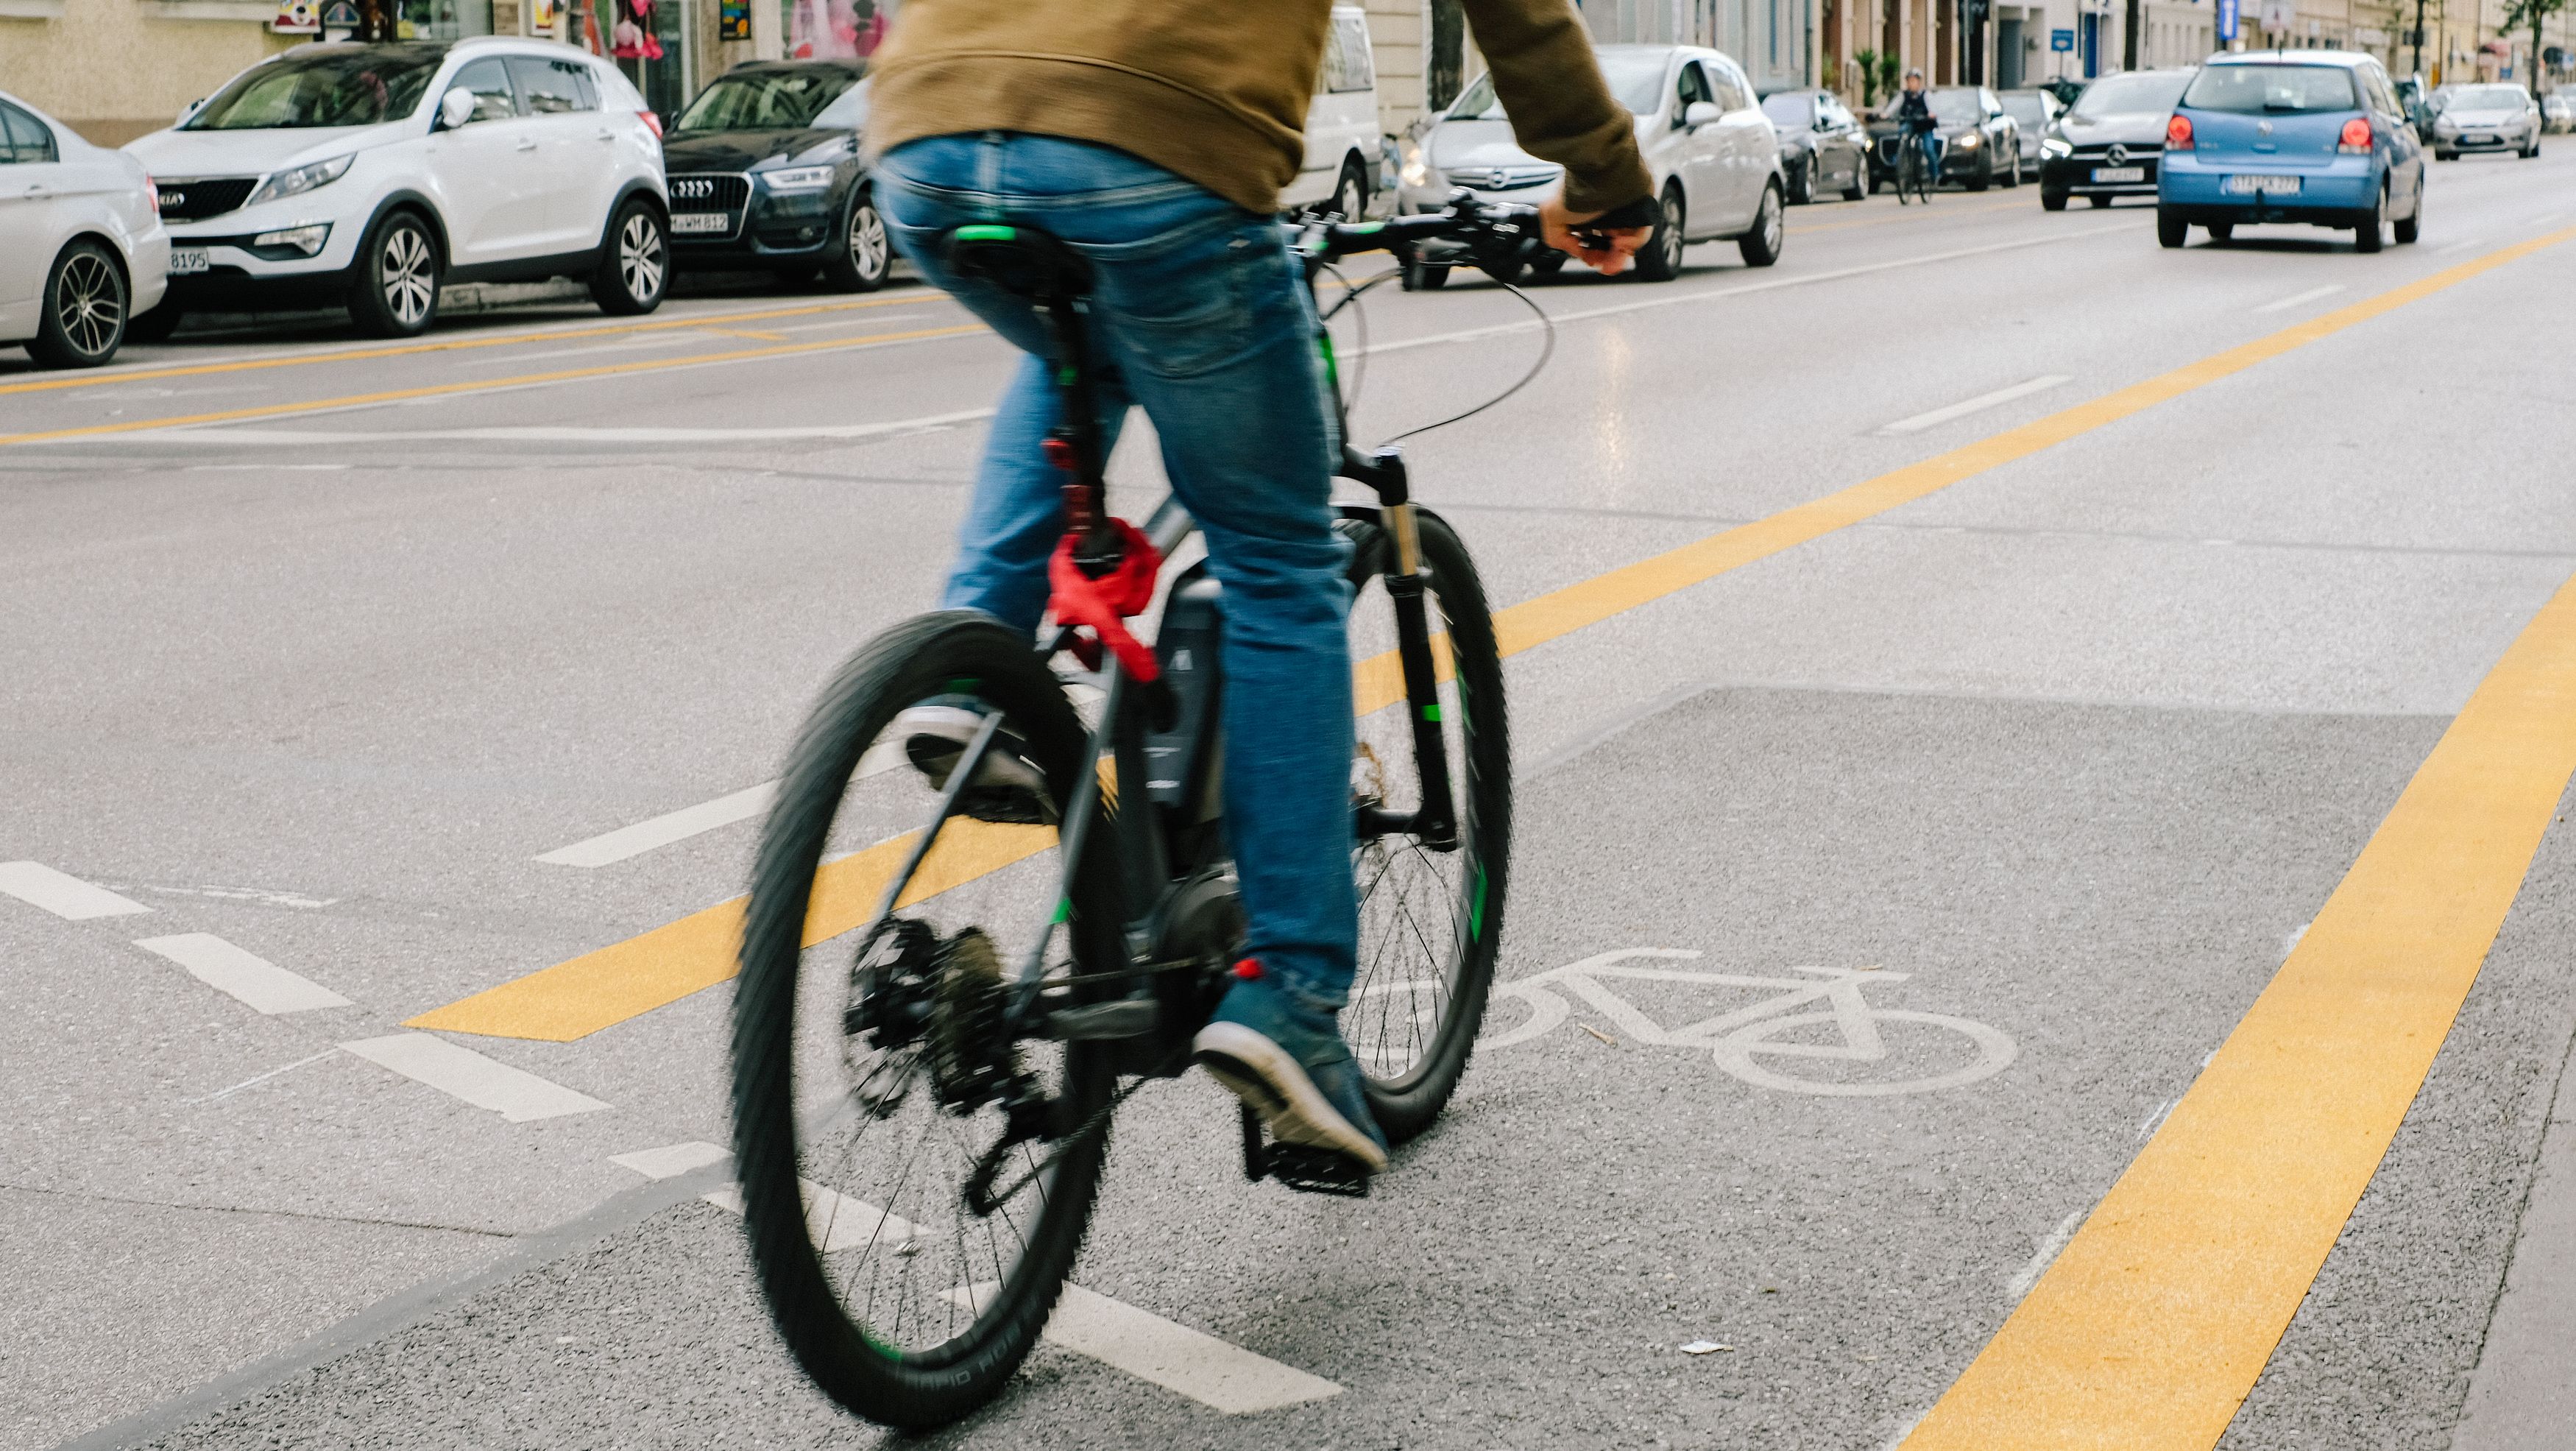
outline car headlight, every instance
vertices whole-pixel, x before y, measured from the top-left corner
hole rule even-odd
[[[257,254],[266,255],[273,252],[310,258],[321,251],[331,231],[330,224],[309,225],[257,234],[252,240],[250,250]],[[285,260],[281,257],[272,260]]]
[[[778,169],[759,174],[763,182],[771,191],[801,191],[827,188],[831,183],[836,168],[829,166],[807,166]]]
[[[1975,150],[1981,143],[1981,136],[1977,133],[1971,132],[1962,134],[1953,140],[1952,145],[1956,150]]]
[[[2070,143],[2061,138],[2053,136],[2044,136],[2040,143],[2043,154],[2048,156],[2063,157],[2071,155],[2073,149]]]
[[[1431,175],[1426,158],[1419,147],[1408,139],[1400,146],[1402,161],[1399,171],[1400,180],[1408,187],[1423,188],[1430,184]]]
[[[274,173],[242,205],[248,207],[308,192],[336,180],[347,171],[355,158],[353,153]]]
[[[2457,123],[2446,117],[2437,119],[2434,126],[2435,134],[2456,134],[2458,128]]]

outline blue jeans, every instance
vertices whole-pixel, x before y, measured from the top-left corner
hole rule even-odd
[[[1044,366],[1049,337],[1031,305],[989,283],[951,276],[934,249],[938,232],[966,223],[1031,225],[1071,245],[1094,262],[1096,284],[1087,330],[1107,438],[1113,443],[1132,404],[1153,422],[1170,486],[1201,528],[1224,597],[1224,811],[1248,923],[1248,948],[1271,978],[1311,1009],[1338,1009],[1353,978],[1357,936],[1350,787],[1353,733],[1345,546],[1328,500],[1338,448],[1311,300],[1275,224],[1169,172],[1113,149],[1035,135],[983,132],[906,143],[880,161],[880,201],[896,244],[919,270],[1027,354],[998,406],[942,603],[980,610],[1034,633],[1049,595],[1045,563],[1065,528],[1059,475],[1040,450],[1062,407]]]
[[[1923,174],[1927,188],[1937,187],[1941,179],[1941,152],[1934,132],[1917,132],[1917,141],[1924,159],[1924,169]]]

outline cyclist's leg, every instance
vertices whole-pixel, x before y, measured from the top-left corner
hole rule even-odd
[[[991,284],[952,277],[929,244],[941,230],[972,222],[1006,220],[1014,200],[999,191],[1000,141],[985,137],[953,136],[914,142],[883,158],[879,170],[883,200],[895,243],[932,284],[951,294],[1026,354],[996,408],[942,601],[943,607],[980,609],[1020,629],[1035,630],[1049,595],[1045,564],[1064,529],[1061,472],[1045,461],[1041,444],[1062,416],[1061,397],[1050,382],[1045,361],[1051,343],[1044,322],[1027,302]],[[1130,405],[1122,386],[1094,338],[1094,376],[1105,446],[1114,446]]]

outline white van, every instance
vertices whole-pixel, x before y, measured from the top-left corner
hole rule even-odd
[[[1282,209],[1331,211],[1353,220],[1363,215],[1375,189],[1381,136],[1373,57],[1365,12],[1354,4],[1332,9],[1327,44],[1305,125],[1305,157],[1298,176],[1282,193]]]

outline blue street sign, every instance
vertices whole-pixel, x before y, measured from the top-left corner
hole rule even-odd
[[[2237,37],[2239,29],[2239,0],[2216,0],[2216,37],[2222,44],[2233,41]]]
[[[2052,29],[2050,49],[2054,52],[2072,52],[2075,47],[2075,32],[2071,29]],[[2233,0],[2221,0],[2228,8],[2224,13],[2229,16],[2232,24]]]

